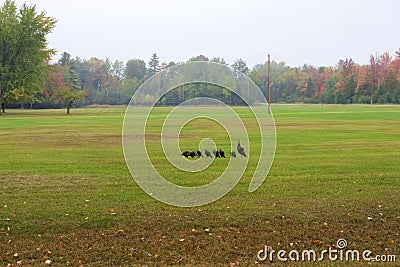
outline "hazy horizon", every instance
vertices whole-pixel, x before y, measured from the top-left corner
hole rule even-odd
[[[160,0],[139,2],[122,0],[108,1],[99,1],[89,0],[81,1],[27,0],[27,4],[36,4],[37,9],[58,20],[56,28],[49,36],[49,47],[59,51],[53,59],[59,59],[61,52],[68,52],[74,57],[88,58],[94,57],[125,61],[135,58],[143,59],[147,63],[153,53],[157,53],[161,62],[183,62],[194,56],[202,54],[209,58],[222,57],[231,65],[236,59],[243,59],[250,68],[266,61],[269,52],[271,59],[294,67],[306,64],[317,66],[333,66],[341,59],[352,58],[359,64],[367,64],[371,54],[389,52],[392,56],[400,47],[399,25],[395,20],[397,14],[396,10],[400,10],[400,1],[392,0],[383,0],[378,2],[370,0],[334,0],[322,1],[312,0],[300,1],[292,0],[270,1],[213,1],[207,0],[200,2],[179,0],[165,1]],[[15,1],[20,5],[25,1]]]

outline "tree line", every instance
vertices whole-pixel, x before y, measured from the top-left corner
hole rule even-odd
[[[395,54],[394,58],[387,52],[380,55],[370,55],[370,59],[369,64],[361,65],[355,63],[353,59],[349,58],[344,60],[340,60],[335,66],[323,67],[314,67],[307,64],[301,67],[292,67],[286,66],[284,62],[279,63],[271,62],[271,101],[276,102],[293,102],[316,103],[339,104],[350,104],[354,103],[365,104],[385,104],[389,103],[400,104],[400,48]],[[249,75],[254,82],[266,93],[266,73],[267,67],[265,63],[260,65],[256,65]]]
[[[359,103],[364,104],[384,104],[389,103],[400,104],[400,48],[393,58],[386,52],[380,55],[371,55],[369,64],[359,65],[351,59],[340,60],[335,66],[323,67],[315,67],[308,64],[301,67],[291,67],[282,62],[271,61],[270,78],[271,102],[345,104]],[[60,90],[68,89],[74,92],[84,92],[85,97],[81,99],[80,105],[100,104],[117,105],[125,105],[129,103],[131,97],[143,82],[156,73],[177,63],[174,62],[161,63],[156,53],[146,62],[141,59],[129,59],[125,64],[121,61],[112,62],[108,59],[104,60],[96,58],[87,59],[73,58],[67,53],[63,53],[59,61],[50,65],[47,72],[43,89],[38,95],[39,100],[33,106],[42,108],[63,106],[66,101],[60,101]],[[166,94],[158,103],[162,105],[176,105],[184,101],[195,97],[204,96],[216,98],[228,104],[235,105],[240,105],[244,104],[242,100],[228,91],[215,85],[198,83],[184,85]],[[267,62],[255,65],[251,70],[243,59],[237,59],[230,67],[247,75],[261,90],[266,98],[268,93],[267,88]],[[210,59],[201,55],[188,59],[188,61],[206,61],[228,65],[223,58],[215,57]]]
[[[139,87],[149,78],[162,70],[182,62],[161,62],[156,52],[147,60],[133,58],[126,62],[95,58],[85,59],[73,56],[65,51],[56,62],[50,60],[55,54],[55,50],[47,48],[47,35],[55,28],[56,20],[42,12],[37,12],[35,6],[23,5],[19,10],[14,1],[6,0],[0,10],[0,73],[0,102],[3,113],[5,107],[57,108],[66,107],[68,112],[73,105],[90,105],[94,104],[117,105],[126,105]],[[327,67],[317,67],[306,64],[300,67],[291,67],[282,62],[271,61],[270,102],[351,104],[356,103],[383,104],[387,103],[400,104],[400,49],[392,56],[387,52],[370,56],[368,64],[360,65],[350,58],[339,61],[336,65]],[[187,84],[169,92],[158,101],[158,105],[175,105],[192,98],[202,96],[216,98],[227,104],[236,105],[244,105],[242,99],[228,90],[209,84]],[[229,66],[236,71],[247,75],[261,90],[267,99],[267,62],[249,68],[244,60],[238,59]],[[227,62],[221,57],[214,57],[210,59],[203,55],[188,58],[188,61],[205,61],[222,64],[228,66]],[[149,102],[157,100],[157,95],[148,94]]]

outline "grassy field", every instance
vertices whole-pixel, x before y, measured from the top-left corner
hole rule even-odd
[[[74,109],[68,117],[63,110],[10,110],[0,118],[0,266],[33,265],[44,266],[46,260],[51,260],[53,266],[161,266],[165,265],[214,266],[251,266],[256,265],[281,266],[310,266],[310,262],[261,262],[257,258],[257,252],[267,246],[276,250],[295,250],[313,249],[320,251],[334,246],[339,238],[347,239],[349,249],[370,250],[376,255],[397,255],[397,262],[369,264],[365,262],[327,261],[313,263],[314,266],[400,266],[400,106],[273,105],[277,134],[277,150],[271,172],[261,187],[253,193],[246,192],[257,161],[251,157],[248,169],[239,184],[225,197],[209,205],[193,208],[177,208],[160,203],[143,192],[132,179],[125,163],[121,143],[121,132],[125,108],[100,108]],[[158,140],[154,138],[147,145],[157,168],[175,182],[190,186],[207,183],[220,173],[226,165],[227,160],[216,161],[204,174],[195,174],[192,180],[186,180],[157,153],[161,150]],[[218,130],[220,125],[199,120],[191,123],[182,131],[182,147],[189,147],[205,136],[209,136],[226,145],[226,132]],[[168,113],[170,108],[157,108],[150,118],[149,133],[157,135],[159,124]],[[234,108],[242,117],[252,139],[256,140],[259,135],[255,132],[254,121],[245,108]],[[252,152],[260,148],[252,145]]]

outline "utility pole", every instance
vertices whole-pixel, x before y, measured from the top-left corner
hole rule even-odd
[[[270,105],[270,56],[268,53],[268,62],[267,60],[268,68],[267,79],[268,79],[267,83],[268,93],[268,98],[267,102],[268,108],[268,114],[272,113],[271,112]]]

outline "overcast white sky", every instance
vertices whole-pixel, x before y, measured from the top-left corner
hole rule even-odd
[[[400,47],[400,0],[247,0],[243,1],[229,0],[204,0],[200,1],[182,0],[115,0],[111,1],[99,0],[26,0],[28,4],[36,4],[38,9],[57,19],[57,26],[49,38],[49,47],[54,48],[60,53],[65,51],[74,56],[85,58],[95,57],[126,61],[133,58],[143,59],[147,63],[153,52],[157,53],[161,61],[183,62],[193,56],[202,54],[210,58],[216,56],[223,57],[230,64],[238,58],[245,60],[249,67],[265,62],[268,52],[273,60],[293,66],[300,66],[306,63],[317,66],[327,66],[334,65],[341,59],[352,57],[356,62],[363,64],[368,62],[370,54],[389,52],[392,56]],[[18,5],[25,1],[17,0]]]

